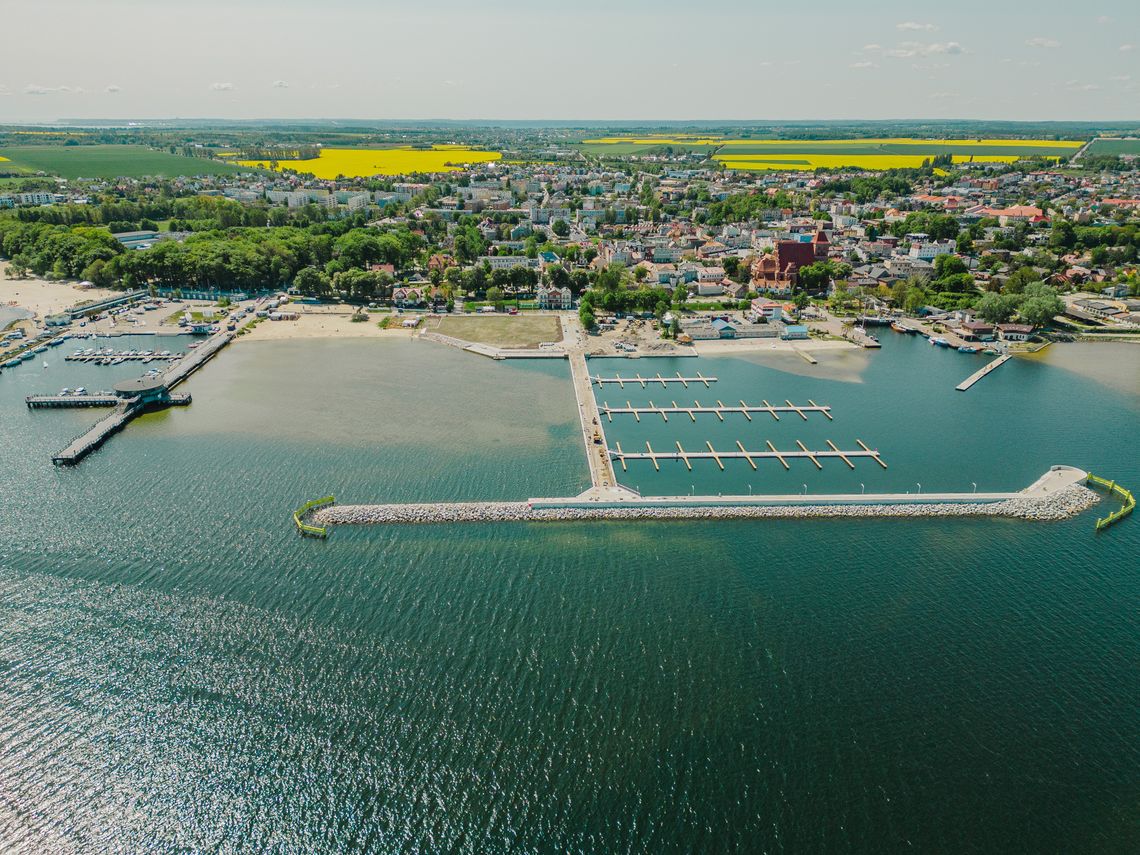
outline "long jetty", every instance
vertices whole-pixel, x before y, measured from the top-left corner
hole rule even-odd
[[[737,440],[735,450],[716,450],[709,441],[705,443],[707,450],[692,451],[684,449],[679,441],[675,442],[676,450],[664,451],[654,451],[650,443],[646,441],[647,452],[627,452],[622,450],[619,443],[609,452],[612,458],[621,464],[623,471],[628,471],[626,461],[648,460],[660,471],[659,461],[682,461],[691,472],[693,460],[712,460],[724,471],[724,460],[742,459],[748,462],[752,469],[757,469],[756,460],[774,459],[780,462],[785,470],[790,469],[789,459],[806,459],[813,463],[817,469],[823,469],[819,459],[840,459],[850,468],[855,469],[853,459],[868,458],[873,460],[886,470],[887,465],[882,459],[878,450],[871,449],[860,440],[856,440],[859,450],[841,450],[828,440],[826,450],[810,450],[801,442],[797,441],[797,449],[780,451],[768,440],[766,450],[748,450]]]
[[[718,400],[715,406],[706,406],[695,400],[693,406],[679,405],[676,401],[672,401],[670,406],[657,406],[651,401],[647,407],[634,407],[627,401],[625,407],[610,407],[608,402],[601,405],[600,411],[612,423],[614,414],[632,414],[639,423],[642,415],[660,415],[666,423],[670,414],[687,414],[695,423],[697,414],[715,414],[722,422],[725,414],[742,414],[748,421],[752,421],[752,414],[768,414],[779,422],[781,413],[794,413],[806,421],[809,413],[822,413],[829,421],[833,419],[830,406],[816,404],[813,400],[808,399],[808,405],[795,405],[789,400],[785,400],[784,405],[773,405],[764,399],[761,405],[750,405],[741,400],[739,406],[727,405]]]
[[[56,465],[74,465],[103,444],[107,439],[149,407],[139,398],[124,398],[118,400],[113,411],[101,419],[52,458]],[[223,331],[202,342],[199,346],[166,370],[161,376],[161,382],[169,390],[184,381],[205,364],[236,336],[235,331]],[[160,406],[183,405],[190,403],[190,395],[167,395]],[[61,396],[36,396],[40,398],[57,398]],[[46,406],[66,406],[65,404],[55,403]],[[72,401],[72,397],[62,399]],[[28,405],[33,406],[29,399]]]
[[[834,517],[849,518],[881,517],[908,518],[967,516],[1003,517],[1039,521],[1068,519],[1093,506],[1100,497],[1083,485],[1087,474],[1073,467],[1056,466],[1027,488],[1016,492],[984,493],[862,494],[643,497],[627,488],[603,493],[592,488],[576,497],[532,499],[512,502],[462,502],[419,504],[327,505],[300,517],[300,522],[323,528],[341,524],[405,524],[624,520],[761,519]]]
[[[955,387],[959,391],[965,391],[969,389],[980,380],[1012,358],[1012,354],[1005,354],[991,361],[981,368]]]
[[[652,377],[643,377],[637,373],[633,378],[623,377],[620,374],[614,377],[591,376],[589,381],[600,386],[607,384],[616,384],[623,389],[627,383],[631,385],[639,385],[644,388],[651,384],[659,384],[664,387],[672,383],[679,383],[687,389],[690,383],[697,384],[703,384],[705,388],[709,388],[710,384],[717,381],[717,377],[706,377],[698,371],[695,377],[684,377],[678,372],[674,377],[665,377],[660,374]]]

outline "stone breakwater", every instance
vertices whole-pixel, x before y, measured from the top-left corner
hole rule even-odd
[[[323,508],[311,514],[310,521],[316,525],[373,524],[418,524],[468,522],[519,522],[548,521],[729,519],[918,517],[1002,517],[1041,521],[1054,521],[1072,517],[1095,505],[1101,497],[1082,485],[1072,485],[1046,496],[1008,499],[994,502],[895,503],[885,504],[701,505],[680,502],[670,505],[629,504],[625,506],[573,507],[533,507],[526,502],[483,502],[424,504],[340,505]]]

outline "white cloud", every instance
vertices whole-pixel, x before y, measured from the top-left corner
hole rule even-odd
[[[5,86],[0,84],[0,97],[5,96],[11,95],[13,93]]]
[[[121,87],[115,84],[111,84],[105,87],[105,92],[112,94],[117,93],[121,91]]]
[[[1096,23],[1103,25],[1106,24],[1111,23],[1112,19],[1106,15],[1097,16]]]
[[[1131,75],[1127,74],[1111,76],[1109,79],[1114,82],[1127,82],[1131,80]]]
[[[1043,37],[1034,37],[1026,41],[1026,45],[1031,47],[1049,49],[1055,49],[1061,47],[1061,43],[1054,39]]]
[[[272,85],[275,88],[288,88],[289,86],[288,82],[283,80],[275,80]]]
[[[936,25],[928,23],[920,23],[912,21],[906,21],[896,25],[896,29],[907,31],[934,31],[938,29]]]
[[[926,96],[932,99],[948,99],[960,97],[958,92],[934,92]]]
[[[47,87],[35,84],[27,84],[23,90],[25,95],[41,96],[50,95],[57,95],[78,94],[84,91],[82,88],[65,86],[53,87]]]
[[[927,44],[914,42],[903,42],[896,48],[887,51],[886,55],[895,58],[911,58],[921,56],[944,55],[959,55],[967,52],[959,42],[953,42]]]
[[[234,90],[234,85],[230,82],[216,82],[210,85],[210,89],[217,92],[230,91]]]
[[[1117,49],[1121,52],[1131,52],[1135,47],[1131,44],[1123,44]]]
[[[880,44],[874,43],[863,45],[862,50],[869,52],[880,51],[882,48]]]
[[[1100,89],[1098,85],[1090,83],[1085,83],[1083,84],[1076,80],[1071,80],[1066,82],[1065,87],[1067,91],[1076,92],[1087,92],[1096,91]]]
[[[860,62],[851,63],[849,67],[853,69],[866,69],[878,67],[876,63],[869,61],[858,61]]]

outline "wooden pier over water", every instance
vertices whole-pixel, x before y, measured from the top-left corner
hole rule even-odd
[[[687,389],[690,383],[702,384],[709,389],[710,384],[717,381],[717,377],[706,377],[699,372],[693,377],[684,377],[678,372],[674,377],[663,377],[660,373],[653,377],[643,377],[637,373],[633,378],[623,377],[619,375],[612,377],[590,376],[591,383],[601,386],[607,384],[615,384],[624,389],[625,384],[638,385],[644,388],[651,384],[659,384],[664,387],[671,383],[679,383]]]
[[[691,406],[678,405],[677,401],[671,401],[671,406],[655,406],[651,400],[648,407],[634,407],[627,401],[625,407],[612,407],[604,402],[599,409],[611,423],[615,414],[632,414],[639,423],[642,415],[660,415],[666,423],[670,414],[687,414],[695,423],[697,414],[715,414],[723,423],[725,414],[742,414],[748,421],[752,421],[752,414],[768,414],[779,422],[781,413],[794,413],[806,421],[809,413],[821,413],[829,420],[833,420],[829,406],[816,404],[813,400],[808,399],[808,405],[798,406],[786,399],[783,405],[772,405],[765,399],[761,405],[750,405],[741,400],[738,406],[726,405],[718,399],[715,406],[706,406],[697,401]]]
[[[191,395],[171,395],[168,391],[185,380],[206,363],[236,336],[236,331],[223,331],[212,336],[171,366],[150,385],[156,388],[136,397],[131,397],[135,392],[129,389],[111,400],[114,410],[95,424],[52,458],[56,465],[76,465],[87,455],[98,448],[112,435],[120,430],[136,416],[149,409],[190,404]],[[96,406],[101,404],[78,402],[76,396],[33,396],[27,400],[28,406]],[[127,384],[146,386],[148,381],[144,378]],[[33,403],[33,397],[38,401],[50,400],[50,403]]]
[[[988,363],[969,377],[964,381],[954,388],[959,391],[966,391],[981,379],[1004,364],[1012,358],[1012,354],[1006,354],[995,359]]]
[[[612,459],[621,464],[623,471],[628,471],[626,462],[632,460],[649,460],[659,472],[659,462],[663,460],[682,461],[691,472],[693,460],[714,460],[721,470],[725,470],[724,460],[743,459],[756,471],[756,460],[775,459],[781,463],[785,470],[790,469],[788,459],[808,459],[819,469],[823,469],[819,459],[837,458],[843,461],[849,468],[854,469],[853,459],[870,458],[886,470],[887,464],[882,460],[879,452],[870,448],[860,440],[855,440],[860,449],[843,451],[828,439],[826,450],[810,450],[801,442],[796,440],[797,450],[780,451],[768,440],[766,450],[747,450],[740,441],[736,441],[736,450],[716,450],[708,440],[705,444],[707,450],[687,451],[679,441],[675,442],[676,450],[661,452],[653,450],[651,444],[646,440],[646,452],[625,452],[618,443],[609,453]]]

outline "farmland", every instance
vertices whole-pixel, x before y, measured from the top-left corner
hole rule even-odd
[[[415,149],[408,147],[343,149],[331,148],[322,150],[318,158],[306,160],[283,160],[277,162],[277,168],[312,174],[320,179],[334,179],[340,176],[359,178],[377,175],[397,175],[417,173],[450,172],[459,169],[461,164],[480,163],[500,160],[500,152],[478,150],[456,145],[437,145],[429,149]],[[239,161],[243,166],[269,166],[263,161]]]
[[[1098,138],[1092,142],[1085,153],[1090,156],[1114,156],[1127,155],[1140,156],[1140,138]]]
[[[136,145],[95,145],[89,146],[32,145],[0,148],[0,157],[12,161],[4,165],[6,170],[16,169],[30,173],[40,171],[70,179],[158,176],[171,177],[238,173],[243,170],[238,167],[206,159],[181,156]]]
[[[597,155],[625,155],[650,153],[667,146],[706,153],[727,168],[753,170],[803,170],[849,166],[876,170],[919,167],[926,160],[939,155],[952,155],[954,162],[982,161],[995,162],[1012,162],[1024,157],[1042,157],[1057,158],[1071,155],[1083,144],[1079,141],[996,139],[941,139],[887,138],[817,140],[728,139],[676,136],[668,137],[609,137],[584,140],[579,144],[586,153]]]

